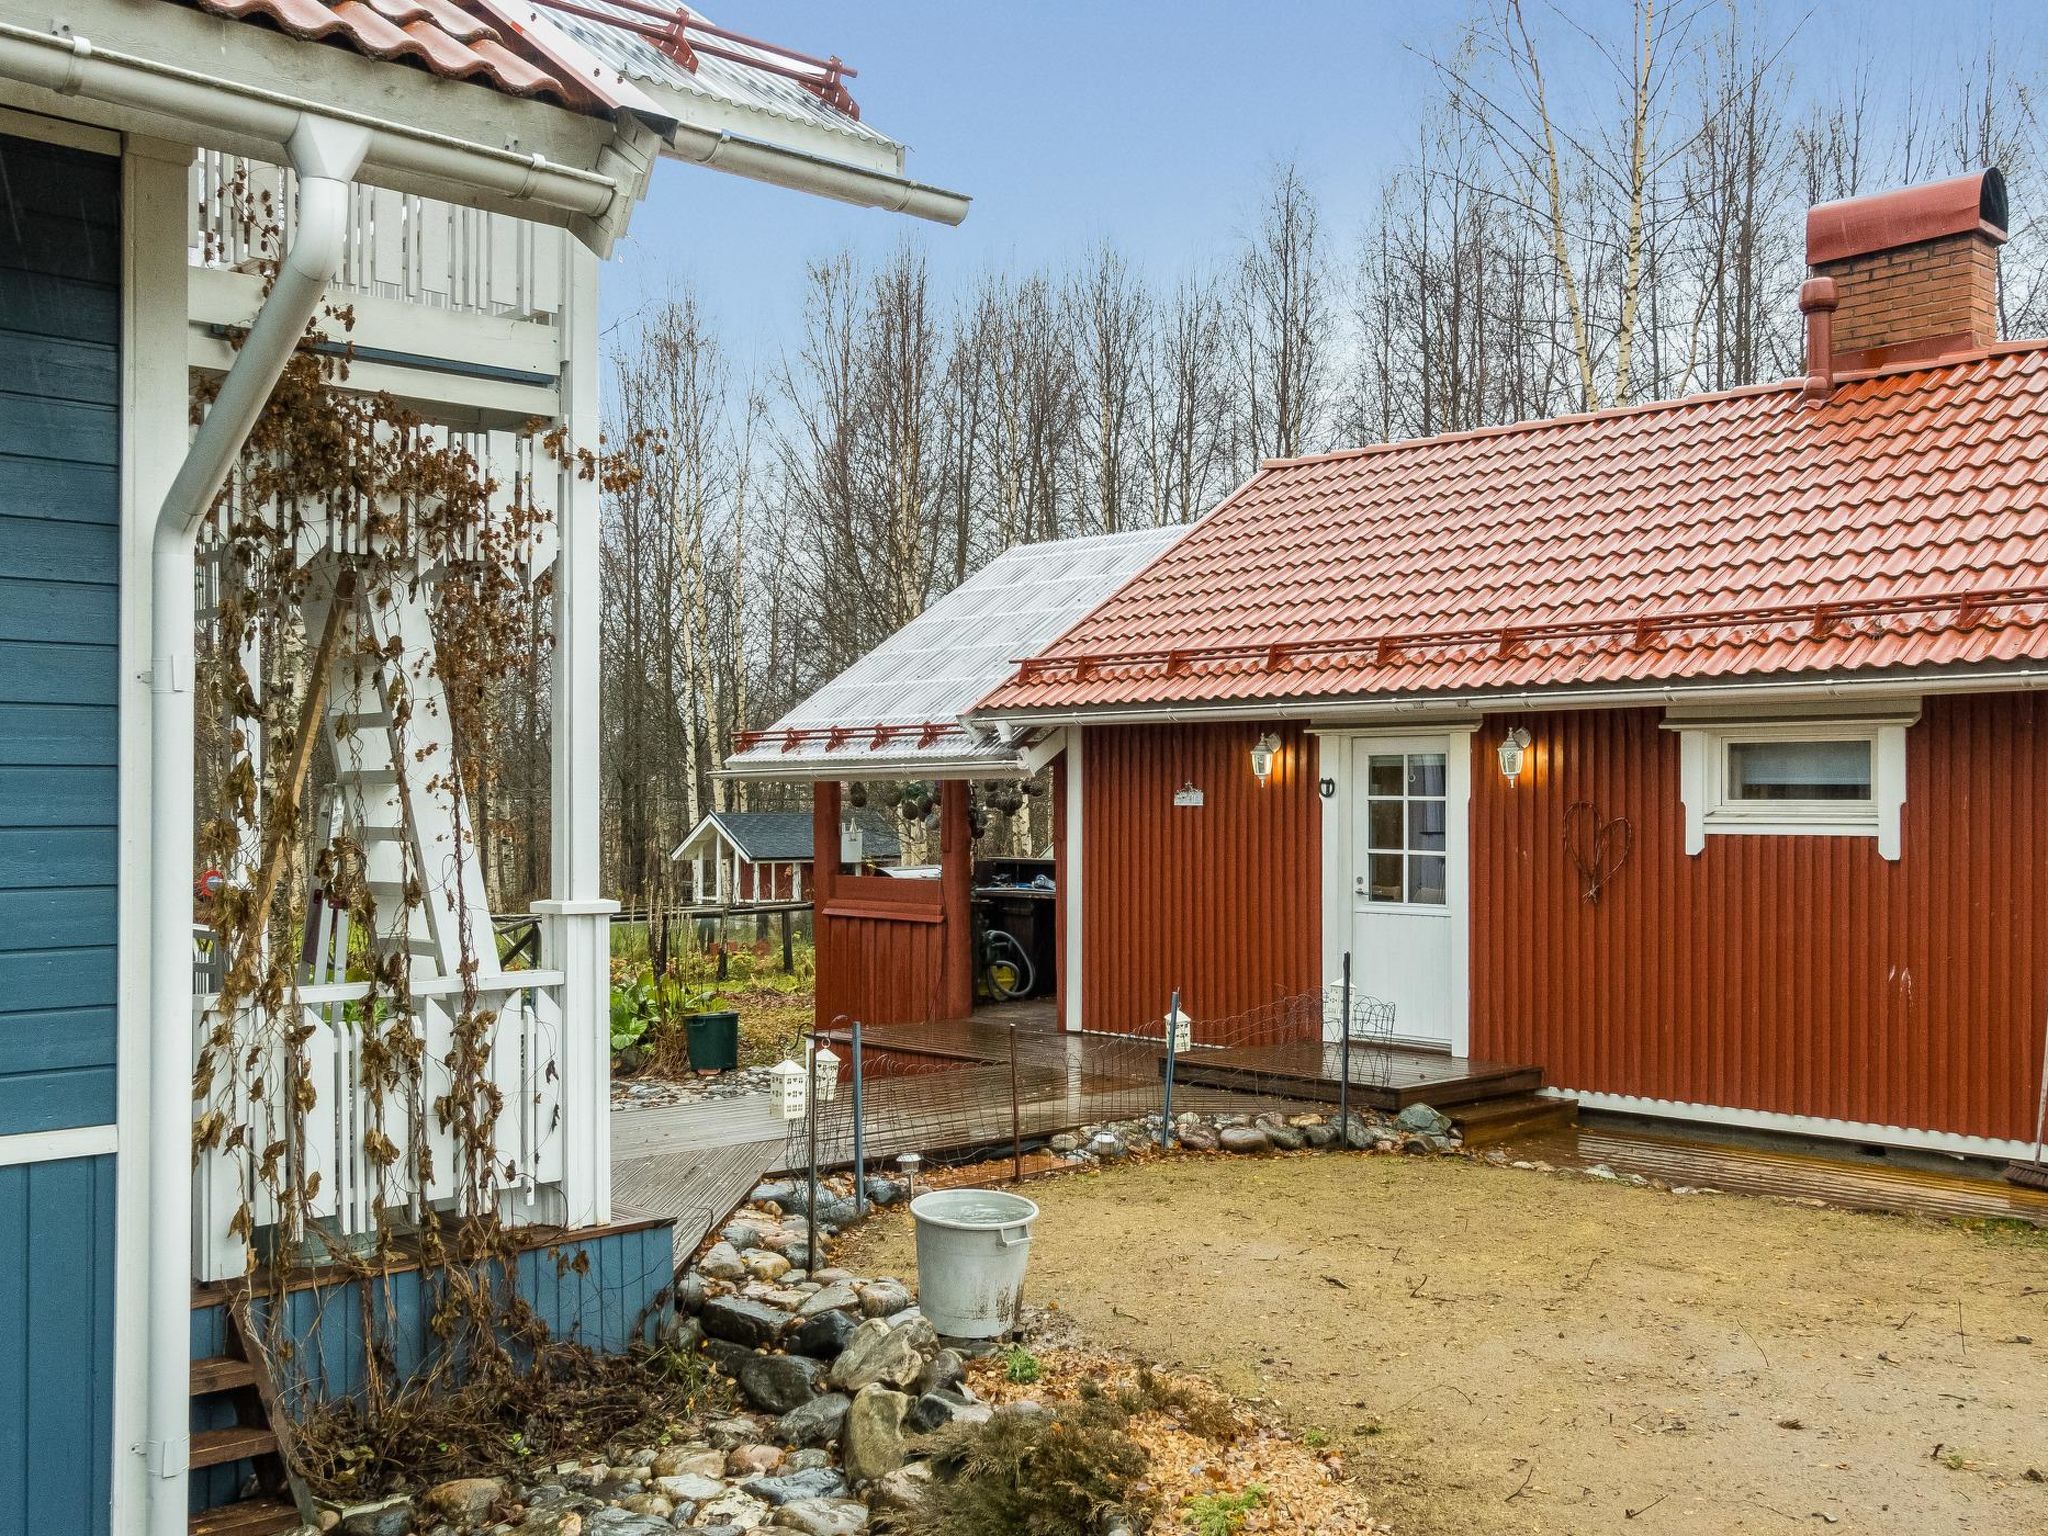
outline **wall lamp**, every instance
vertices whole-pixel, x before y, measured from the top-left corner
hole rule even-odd
[[[1517,782],[1526,762],[1531,741],[1531,736],[1527,729],[1517,726],[1508,730],[1497,750],[1500,769],[1503,776],[1511,785]]]
[[[1267,733],[1260,737],[1251,750],[1251,765],[1254,776],[1262,786],[1270,779],[1274,762],[1282,744],[1277,734]]]

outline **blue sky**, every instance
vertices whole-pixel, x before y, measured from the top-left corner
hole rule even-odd
[[[975,196],[967,223],[953,230],[756,185],[698,168],[664,163],[626,243],[605,270],[607,323],[629,325],[633,311],[679,278],[693,282],[739,360],[770,362],[794,337],[804,263],[846,245],[875,256],[908,237],[928,251],[941,293],[955,292],[985,270],[1061,263],[1107,234],[1141,265],[1164,272],[1226,256],[1244,228],[1265,166],[1297,157],[1324,203],[1328,232],[1340,248],[1351,242],[1385,173],[1403,163],[1430,83],[1428,66],[1411,51],[1446,48],[1469,9],[1468,0],[1236,0],[1009,0],[866,0],[858,5],[817,0],[726,0],[711,12],[719,22],[815,53],[837,53],[861,72],[853,85],[867,121],[909,144],[911,175]],[[2048,53],[2048,7],[2035,0],[1764,0],[1756,9],[1774,30],[1800,23],[1789,61],[1808,80],[1837,73],[1840,49],[1861,49],[1877,87],[1896,90],[1917,73],[1945,80],[1957,57],[1995,36],[2008,64],[2037,70]],[[1563,0],[1571,13],[1609,31],[1628,25],[1624,0]],[[1559,95],[1595,87],[1556,80]]]

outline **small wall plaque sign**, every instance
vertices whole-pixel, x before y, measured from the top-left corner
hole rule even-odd
[[[1176,808],[1187,807],[1201,808],[1205,802],[1204,792],[1191,782],[1186,782],[1174,794],[1173,803]]]

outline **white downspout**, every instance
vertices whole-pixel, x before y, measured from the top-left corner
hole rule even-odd
[[[150,1035],[148,1146],[124,1154],[146,1156],[150,1185],[146,1453],[148,1466],[146,1536],[183,1536],[187,1529],[190,1391],[189,1309],[192,1278],[192,1116],[193,1024],[190,920],[194,809],[194,720],[193,675],[195,555],[200,526],[339,266],[349,225],[350,185],[371,143],[367,128],[306,114],[300,117],[285,143],[297,180],[297,223],[277,279],[195,437],[160,509],[152,543]]]

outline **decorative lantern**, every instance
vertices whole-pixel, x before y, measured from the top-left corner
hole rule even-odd
[[[807,1107],[803,1068],[792,1059],[785,1059],[769,1070],[775,1080],[781,1118],[786,1121],[797,1121],[805,1117]]]
[[[1267,733],[1260,737],[1251,750],[1251,765],[1254,776],[1262,786],[1268,782],[1281,744],[1278,735]]]
[[[1502,775],[1511,785],[1517,781],[1525,763],[1531,740],[1528,730],[1519,726],[1509,729],[1498,748],[1498,759]]]
[[[904,1187],[906,1202],[916,1196],[916,1183],[922,1162],[921,1155],[915,1152],[908,1152],[899,1155],[896,1160]]]
[[[837,1074],[840,1058],[827,1046],[820,1044],[815,1047],[812,1057],[812,1071],[815,1087],[820,1103],[832,1103],[836,1098],[838,1087],[838,1078]]]
[[[1192,1018],[1183,1010],[1176,1008],[1165,1017],[1165,1023],[1173,1043],[1173,1050],[1177,1055],[1192,1049]]]

